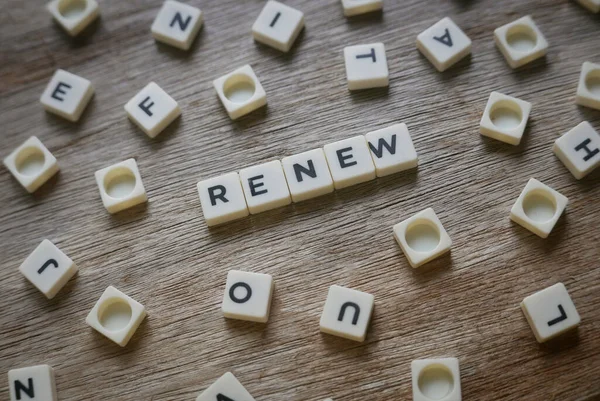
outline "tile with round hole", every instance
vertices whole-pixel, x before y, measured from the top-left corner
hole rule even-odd
[[[47,9],[53,17],[56,22],[71,36],[76,36],[98,17],[99,13],[99,8],[98,3],[94,0],[54,0],[47,4]]]
[[[6,167],[20,184],[24,188],[31,194],[52,177],[56,173],[60,170],[56,159],[37,137],[32,136],[27,140],[4,159],[3,162]]]
[[[222,224],[248,216],[249,213],[238,172],[233,172],[198,182],[197,187],[205,221],[208,226],[212,226]]]
[[[531,178],[528,182],[510,211],[510,219],[520,225],[534,233],[542,238],[547,238],[561,215],[565,209],[568,202],[568,198],[548,186],[533,178]]]
[[[471,52],[472,43],[470,39],[449,17],[445,17],[417,36],[417,47],[421,52],[434,66],[438,71],[443,72],[470,54]]]
[[[49,82],[45,90],[39,99],[45,110],[73,122],[77,122],[90,101],[94,93],[94,88],[89,80],[63,70],[58,69]]]
[[[94,306],[86,318],[86,323],[105,336],[122,347],[126,346],[129,341],[143,320],[146,316],[146,312],[144,306],[111,285],[104,292]]]
[[[133,97],[128,101],[124,108],[129,118],[150,137],[154,138],[178,117],[182,114],[177,102],[155,83],[151,82]]]
[[[368,13],[376,11],[382,10],[383,6],[383,0],[341,0],[342,5],[344,14],[347,17]]]
[[[462,401],[460,373],[459,362],[457,358],[435,358],[431,359],[413,360],[411,364],[413,397],[413,401],[432,401],[436,400],[451,401]]]
[[[269,317],[272,297],[274,286],[274,282],[271,275],[265,274],[232,270],[228,272],[221,310],[226,318],[250,321],[262,323],[266,323]]]
[[[23,401],[27,400],[38,401],[58,401],[55,380],[54,369],[48,365],[37,365],[8,370],[8,382],[10,397],[10,401]]]
[[[232,373],[227,372],[199,395],[196,399],[196,401],[256,401],[252,396],[237,379]]]
[[[556,140],[553,146],[553,151],[576,179],[581,179],[599,166],[600,166],[600,135],[589,122],[584,121]]]
[[[547,52],[548,47],[548,43],[544,36],[530,16],[526,16],[500,27],[494,31],[494,38],[497,46],[505,58],[510,67],[517,68],[544,56]]]
[[[594,13],[599,13],[600,11],[600,0],[576,0],[578,3],[590,11]]]
[[[200,9],[187,4],[172,0],[166,0],[159,11],[151,27],[151,33],[155,40],[183,50],[189,50],[193,42],[202,26],[203,20],[203,15]]]
[[[103,204],[109,213],[115,213],[147,201],[147,195],[135,159],[129,159],[100,170],[95,172],[95,176]]]
[[[267,104],[266,94],[255,73],[250,65],[245,65],[228,74],[221,77],[213,81],[213,85],[218,95],[230,118],[234,120],[243,116]]]
[[[374,307],[374,296],[368,293],[336,285],[332,285],[329,289],[325,304],[320,321],[320,331],[324,333],[360,342],[364,341],[366,337],[368,327],[370,323]]]
[[[304,26],[304,14],[300,11],[276,1],[268,0],[252,27],[252,32],[254,40],[284,52],[288,52]]]
[[[596,64],[589,62],[584,62],[581,70],[576,97],[576,103],[582,106],[588,107],[600,110],[600,64]]]
[[[385,47],[383,43],[373,43],[375,44],[358,45],[345,47],[343,51],[344,53],[345,66],[348,85],[348,90],[357,90],[382,87],[387,87],[389,84],[389,73],[386,55]]]
[[[509,96],[496,92],[492,92],[489,98],[480,123],[480,134],[512,145],[517,145],[520,143],[528,121],[532,106],[531,103]]]

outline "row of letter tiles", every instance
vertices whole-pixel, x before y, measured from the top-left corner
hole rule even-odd
[[[26,367],[17,369],[9,370],[8,376],[10,399],[12,401],[32,400],[37,401],[58,401],[56,389],[54,370],[48,365],[38,365],[36,366]]]
[[[197,186],[205,220],[208,226],[220,224],[247,216],[290,204],[292,200],[297,202],[332,192],[334,188],[339,189],[417,166],[417,154],[405,124],[398,124],[369,133],[365,136],[358,136],[326,145],[321,149],[316,149],[278,160],[243,169],[238,173],[231,173],[199,182]]]

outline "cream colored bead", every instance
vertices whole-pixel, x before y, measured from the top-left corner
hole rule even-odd
[[[246,65],[213,81],[213,85],[218,95],[230,118],[234,120],[243,116],[267,104],[266,94],[255,73],[250,65]]]
[[[581,71],[577,90],[576,103],[580,105],[600,110],[600,64],[596,64],[589,62],[584,62]]]
[[[492,92],[489,98],[480,123],[480,134],[512,145],[519,145],[526,127],[531,109],[531,103],[496,92]]]
[[[526,16],[498,28],[494,32],[494,38],[496,43],[509,65],[513,68],[517,68],[544,56],[547,52],[548,47],[548,43],[543,35],[530,16]]]
[[[135,159],[129,159],[100,170],[95,173],[96,180],[100,193],[103,204],[109,213],[115,213],[147,201],[147,196]]]
[[[99,10],[98,3],[94,0],[54,0],[47,4],[47,9],[53,17],[56,22],[71,36],[75,36],[81,32],[97,18],[99,14]]]
[[[414,360],[411,364],[413,396],[413,401],[432,401],[436,400],[443,401],[462,401],[459,361],[455,358],[437,358],[433,359]]]
[[[5,166],[23,187],[31,194],[35,191],[60,170],[56,159],[37,137],[31,137],[21,145],[3,160]]]

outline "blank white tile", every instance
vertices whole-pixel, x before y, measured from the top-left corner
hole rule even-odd
[[[335,189],[341,189],[353,185],[368,181],[376,178],[375,166],[368,147],[366,140],[364,136],[358,136],[332,143],[324,146],[324,151],[333,180]]]
[[[393,233],[396,240],[413,268],[416,268],[450,251],[452,242],[444,227],[432,208],[428,208],[393,226]]]
[[[290,194],[280,160],[276,160],[244,169],[242,169],[239,173],[248,208],[251,214],[255,214],[290,204],[291,202]]]
[[[99,8],[98,3],[94,0],[54,0],[47,4],[47,9],[53,17],[56,22],[71,36],[75,36],[81,32],[97,18],[99,14]]]
[[[444,71],[471,53],[471,47],[472,43],[470,39],[450,18],[446,17],[441,20],[417,36],[417,47],[422,53],[435,67],[440,72]]]
[[[48,365],[38,365],[34,366],[9,370],[8,375],[8,382],[11,401],[58,401],[53,368]]]
[[[370,322],[372,313],[374,306],[374,296],[367,293],[335,285],[330,287],[320,321],[320,328],[321,332],[356,341],[362,342],[365,340],[368,326]]]
[[[96,180],[104,206],[109,213],[115,213],[147,201],[147,195],[135,159],[129,159],[100,170],[95,173]]]
[[[334,190],[333,182],[325,156],[323,149],[320,148],[287,157],[282,159],[282,164],[293,202],[298,202],[330,193]]]
[[[304,26],[304,14],[300,11],[276,1],[269,0],[265,5],[252,27],[252,32],[254,40],[267,45],[284,52],[288,52]]]
[[[563,333],[577,327],[580,322],[580,317],[570,296],[565,286],[561,283],[556,284],[527,297],[521,303],[521,308],[538,342],[542,343]]]
[[[531,103],[509,96],[496,92],[492,92],[489,98],[480,123],[480,134],[512,145],[518,145],[520,142],[524,133],[531,109]]]
[[[413,396],[413,401],[431,401],[435,400],[452,401],[462,401],[459,361],[455,358],[436,358],[432,359],[413,360],[411,364]]]
[[[225,75],[213,81],[213,85],[218,95],[230,118],[234,120],[243,116],[267,104],[266,94],[256,75],[250,65],[245,65],[228,74]]]
[[[177,118],[181,113],[178,103],[155,83],[151,82],[133,97],[124,107],[129,118],[151,138],[155,137]]]
[[[383,8],[383,0],[341,0],[343,8],[344,14],[347,17],[358,15],[380,10]]]
[[[494,31],[494,37],[496,44],[508,63],[513,68],[517,68],[530,62],[542,57],[547,53],[548,43],[543,35],[530,16],[526,16],[500,27]]]
[[[248,216],[249,213],[245,198],[238,173],[233,172],[213,178],[198,182],[197,187],[206,224],[210,226],[221,224]]]
[[[384,43],[375,43],[373,44],[350,46],[344,48],[344,55],[346,72],[349,90],[355,90],[382,87],[387,87],[389,84],[389,74]]]
[[[203,15],[200,9],[174,0],[166,0],[157,15],[151,27],[152,35],[156,40],[183,50],[188,50],[191,46],[202,26],[203,20]]]
[[[227,318],[257,322],[264,323],[268,321],[274,284],[272,277],[267,274],[255,273],[232,270],[228,272],[222,307],[223,314]]]
[[[531,178],[521,193],[511,210],[510,215],[511,220],[521,225],[542,238],[546,239],[565,209],[568,202],[567,198],[558,192],[537,180]]]
[[[599,13],[600,11],[600,0],[577,0],[577,2],[590,11],[594,13]]]
[[[577,179],[581,179],[600,165],[600,135],[592,126],[589,122],[584,121],[563,135],[555,141],[553,148],[554,153]]]
[[[208,388],[197,397],[195,401],[227,401],[231,400],[236,401],[256,401],[249,392],[248,392],[232,373],[227,372]]]
[[[122,347],[126,346],[129,341],[145,317],[146,313],[144,306],[114,287],[110,286],[103,293],[86,318],[86,323],[105,336]]]
[[[56,159],[37,137],[31,137],[16,149],[3,160],[5,166],[23,187],[30,193],[35,191],[55,174],[60,170]]]
[[[70,121],[74,122],[78,121],[81,115],[91,99],[94,93],[94,89],[90,81],[64,70],[58,69],[49,82],[40,99],[43,106],[47,111],[62,117]]]
[[[589,62],[583,62],[577,90],[576,103],[580,105],[600,110],[600,64],[596,64]]]
[[[40,291],[49,299],[53,298],[58,292],[69,280],[76,273],[78,269],[74,262],[49,240],[45,239],[25,260],[19,267],[20,272]]]
[[[417,153],[415,149],[406,124],[402,123],[390,126],[379,130],[373,131],[365,135],[376,170],[376,176],[381,177],[408,169],[417,167],[418,163]]]

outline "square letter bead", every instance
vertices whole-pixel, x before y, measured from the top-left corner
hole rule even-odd
[[[521,225],[542,238],[547,238],[559,218],[563,212],[568,202],[566,197],[546,185],[535,179],[531,178],[525,187],[511,210],[510,215],[511,220]]]
[[[366,334],[374,306],[374,296],[367,293],[335,285],[330,287],[322,315],[320,321],[320,328],[321,332],[356,341],[362,342],[366,339]]]
[[[452,242],[444,227],[432,208],[428,208],[397,224],[393,228],[394,236],[412,267],[416,268],[444,254],[450,250]]]
[[[4,165],[25,189],[30,193],[35,191],[55,174],[59,169],[56,159],[42,143],[37,137],[31,137],[26,141],[3,160]]]
[[[590,11],[594,13],[596,13],[600,12],[600,0],[577,0],[577,2]]]
[[[105,336],[122,347],[126,346],[129,341],[145,317],[146,313],[144,306],[110,285],[104,292],[86,318],[86,323]]]
[[[267,163],[243,169],[239,173],[248,208],[251,214],[255,214],[287,205],[291,203],[290,194],[280,160],[276,160]]]
[[[293,202],[298,202],[330,193],[334,191],[333,182],[325,156],[323,149],[319,148],[299,154],[283,158],[282,164]]]
[[[224,223],[245,217],[249,214],[240,179],[238,173],[230,173],[221,176],[199,182],[197,186],[204,216],[207,225],[212,226]]]
[[[207,389],[196,398],[196,401],[226,401],[230,400],[239,401],[256,401],[252,396],[235,377],[232,373],[227,372]]]
[[[259,16],[252,27],[252,33],[255,40],[262,43],[284,52],[288,52],[304,26],[304,14],[293,8],[276,1],[271,0],[266,3]]]
[[[418,162],[417,158],[417,154],[405,123],[401,123],[369,133],[365,135],[376,170],[376,176],[381,177],[412,168],[417,167]]]
[[[66,256],[63,252],[46,238],[27,258],[21,265],[19,269],[24,276],[49,299],[52,299],[58,292],[78,270],[77,267],[70,258]]]
[[[389,75],[385,49],[383,43],[374,43],[376,44],[350,46],[344,48],[344,52],[345,64],[349,90],[354,90],[381,87],[387,87],[389,84]]]
[[[577,90],[576,103],[580,105],[600,110],[600,64],[594,64],[590,62],[585,62],[583,63]]]
[[[417,36],[417,47],[423,54],[435,67],[440,72],[444,71],[471,53],[471,40],[450,18],[446,17],[441,20]]]
[[[522,138],[529,116],[531,109],[531,103],[496,92],[492,92],[489,98],[480,123],[480,134],[512,145],[518,145]]]
[[[96,181],[99,188],[102,200],[105,207],[109,213],[115,213],[125,209],[147,201],[147,196],[135,159],[129,159],[98,171],[95,174]]]
[[[151,28],[152,35],[156,40],[183,50],[188,50],[196,37],[201,28],[203,21],[203,16],[201,10],[195,7],[173,0],[166,0],[161,8],[154,21]]]
[[[41,97],[40,101],[46,110],[73,122],[78,121],[85,108],[91,99],[94,93],[94,89],[90,81],[76,75],[60,69],[58,69],[51,79]]]
[[[71,36],[76,36],[98,17],[99,13],[98,3],[94,0],[54,0],[47,4],[48,11],[50,12],[56,22]]]
[[[526,16],[498,28],[494,32],[494,38],[498,47],[511,67],[516,68],[542,57],[546,54],[548,47],[547,41],[530,16]]]
[[[554,153],[577,179],[581,179],[600,165],[600,134],[593,128],[589,122],[582,122],[555,141],[553,148]]]
[[[328,144],[323,147],[334,183],[335,189],[341,189],[353,185],[368,181],[376,178],[375,168],[366,140],[364,136],[358,136]]]
[[[34,366],[10,370],[8,371],[8,382],[11,401],[58,401],[55,383],[54,370],[48,365],[38,365]]]
[[[176,101],[171,97],[155,83],[151,82],[130,100],[125,106],[125,110],[130,119],[150,137],[154,138],[182,113]]]
[[[264,323],[268,322],[272,295],[274,285],[272,275],[231,270],[228,274],[224,296],[222,304],[222,310],[226,318],[236,319]]]
[[[521,303],[521,307],[526,318],[538,342],[542,343],[578,326],[580,322],[580,317],[569,295],[565,286],[561,282],[547,288],[527,297]]]
[[[230,118],[234,120],[255,110],[267,104],[266,94],[256,75],[250,65],[246,65],[232,72],[213,81],[213,85],[218,95]]]
[[[366,13],[375,11],[383,9],[383,0],[342,0],[342,4],[345,16],[348,17]]]
[[[413,396],[413,401],[431,401],[435,400],[452,401],[462,401],[459,361],[455,358],[439,358],[433,359],[413,360],[411,364]]]

